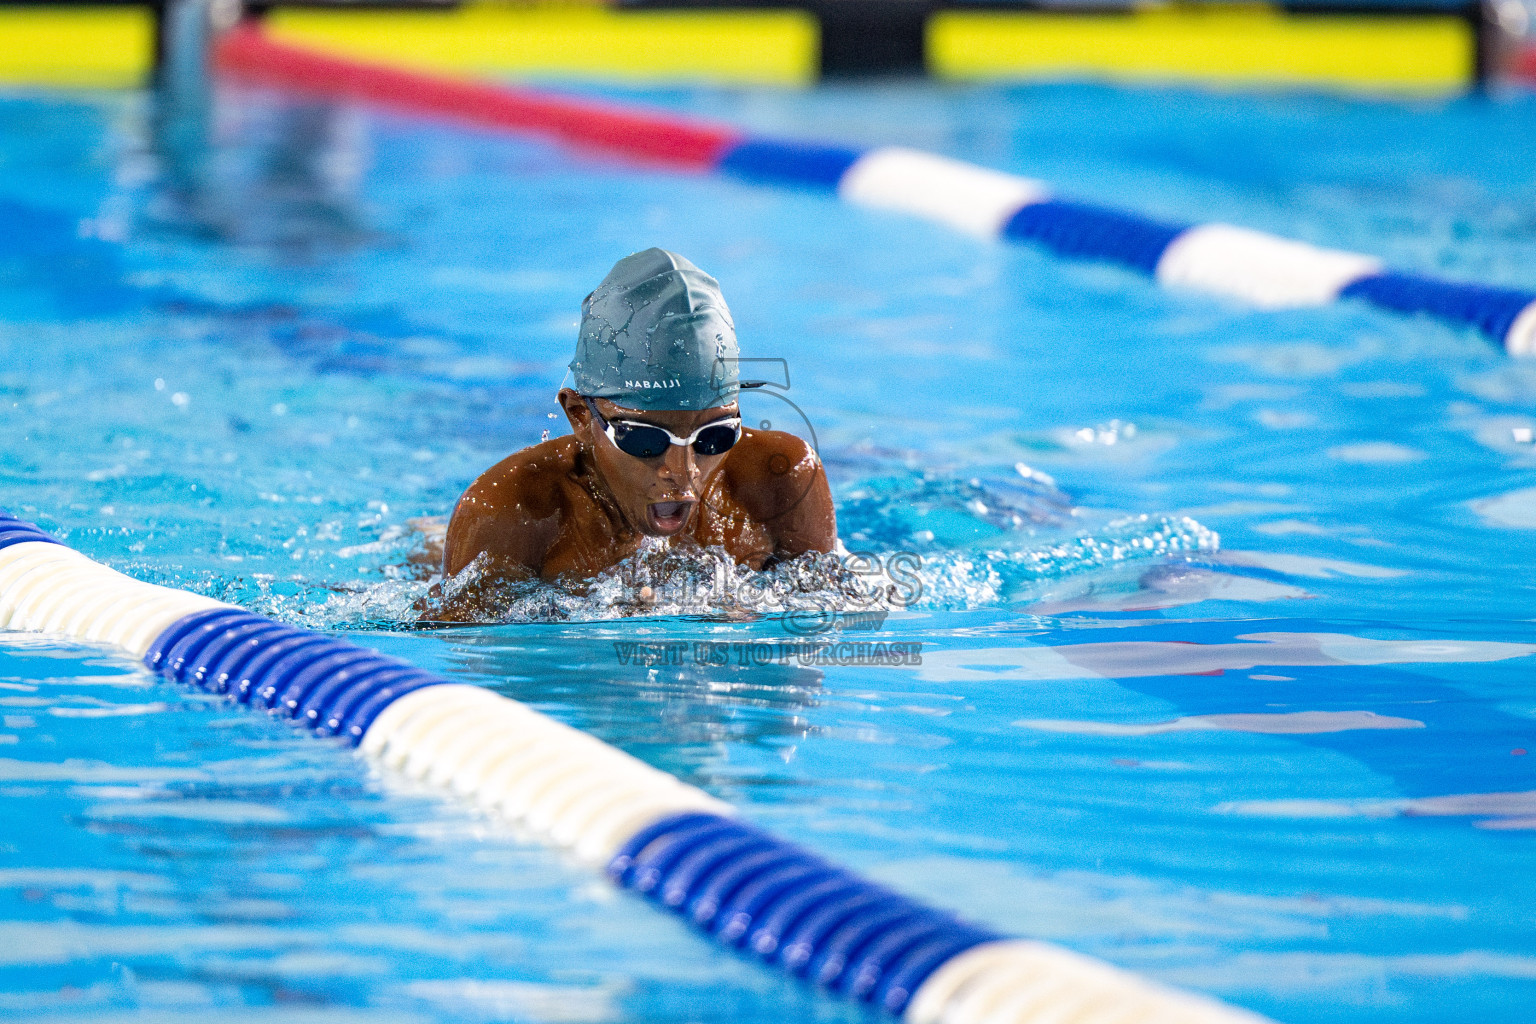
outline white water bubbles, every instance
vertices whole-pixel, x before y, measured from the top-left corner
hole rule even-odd
[[[1042,585],[1065,576],[1218,548],[1219,536],[1189,517],[1141,515],[1112,520],[1098,528],[1050,538],[1012,538],[1007,542],[936,551],[884,550],[810,553],[757,570],[738,563],[722,548],[677,547],[659,539],[646,539],[637,553],[588,582],[568,584],[526,580],[486,583],[483,563],[475,562],[442,586],[442,594],[451,598],[468,586],[479,589],[479,612],[487,622],[597,621],[637,617],[701,616],[726,621],[746,621],[770,615],[829,622],[848,614],[997,607],[1031,599]],[[400,583],[385,583],[349,598],[328,600],[331,610],[389,605],[370,596],[378,591],[406,592]],[[424,603],[429,616],[433,598]]]

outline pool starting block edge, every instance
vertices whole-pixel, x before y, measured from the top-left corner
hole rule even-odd
[[[1050,1020],[1112,1020],[1119,1024],[1262,1024],[1262,1018],[1201,996],[1173,990],[1090,958],[1040,942],[1008,938],[868,880],[737,817],[733,807],[601,741],[484,687],[456,683],[360,645],[289,625],[204,596],[138,581],[86,557],[34,526],[0,510],[0,627],[125,648],[165,680],[213,693],[325,737],[340,737],[382,765],[465,798],[602,868],[613,882],[676,914],[715,941],[839,996],[871,1004],[912,1024],[1024,1024]]]
[[[1264,309],[1310,307],[1350,298],[1402,314],[1425,314],[1453,325],[1477,329],[1513,356],[1536,355],[1536,291],[1455,281],[1388,269],[1372,256],[1326,248],[1228,224],[1165,224],[1137,214],[1056,197],[1046,183],[899,146],[867,150],[748,135],[734,129],[624,107],[362,63],[275,41],[252,24],[228,32],[216,46],[215,67],[236,80],[336,98],[367,102],[550,138],[584,149],[694,171],[718,171],[754,181],[831,191],[853,204],[925,218],[979,237],[1033,244],[1065,257],[1116,264],[1149,276],[1167,288],[1221,296]]]

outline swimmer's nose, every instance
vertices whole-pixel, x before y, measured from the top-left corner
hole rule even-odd
[[[697,475],[697,468],[692,446],[670,445],[663,458],[657,474],[664,478],[691,483]]]

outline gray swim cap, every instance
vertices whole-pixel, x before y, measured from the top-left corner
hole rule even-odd
[[[570,364],[576,391],[583,395],[607,398],[622,406],[641,410],[706,409],[728,405],[738,395],[738,348],[733,322],[717,282],[683,257],[656,247],[622,258],[582,304],[582,319],[574,358]]]

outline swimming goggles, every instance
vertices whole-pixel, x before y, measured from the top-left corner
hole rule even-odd
[[[703,456],[715,456],[724,454],[734,446],[741,436],[741,421],[738,416],[707,423],[685,437],[681,437],[658,425],[626,420],[608,420],[598,409],[592,398],[583,395],[584,401],[610,441],[621,451],[631,456],[644,459],[655,458],[666,453],[671,445],[691,446],[696,454]]]

